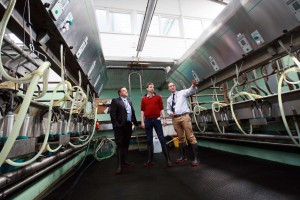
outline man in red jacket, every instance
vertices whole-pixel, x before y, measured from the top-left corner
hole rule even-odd
[[[145,167],[152,166],[153,164],[153,128],[154,128],[157,134],[157,135],[162,147],[162,150],[166,158],[168,168],[173,166],[170,160],[170,158],[165,139],[164,138],[161,120],[160,121],[160,117],[162,117],[164,126],[167,124],[164,109],[162,98],[160,95],[155,94],[154,89],[154,84],[150,82],[146,85],[147,94],[142,98],[141,105],[141,127],[146,129],[147,140],[148,154],[148,160],[144,165]]]

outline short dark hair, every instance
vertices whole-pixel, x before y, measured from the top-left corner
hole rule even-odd
[[[155,85],[151,82],[149,82],[146,84],[146,88],[150,87],[148,86],[151,85]]]
[[[175,85],[175,83],[173,82],[168,82],[168,84],[167,84],[169,88],[169,84],[171,84],[171,83]]]
[[[121,86],[118,90],[118,94],[120,97],[120,93],[122,88],[127,88],[125,86]]]

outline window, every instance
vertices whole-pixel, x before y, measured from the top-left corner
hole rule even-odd
[[[100,31],[103,32],[108,30],[107,25],[107,20],[106,11],[104,10],[96,10],[96,14],[98,26]]]
[[[209,26],[212,22],[214,20],[210,19],[202,19],[203,29],[204,30],[209,27]]]
[[[148,34],[151,35],[160,35],[159,28],[159,20],[158,16],[155,16],[155,14],[152,18],[152,19],[149,30]]]
[[[159,26],[159,17],[154,15],[152,18],[152,20],[148,31],[148,35],[156,35],[156,36],[160,35]],[[144,16],[143,14],[138,14],[137,16],[138,28],[139,34],[141,30],[143,24]]]
[[[179,22],[177,18],[172,18],[160,17],[156,15],[155,14],[152,18],[152,20],[149,28],[148,35],[159,36],[164,36],[179,37],[180,35],[179,26]],[[144,16],[143,14],[139,14],[137,15],[138,29],[140,33],[140,29],[141,30],[144,18]]]
[[[195,19],[183,19],[183,23],[185,32],[185,37],[188,38],[198,38],[200,36],[203,31],[203,29],[202,25],[201,20]]]
[[[137,14],[137,30],[139,34],[140,32],[142,27],[144,16],[143,14]]]
[[[125,33],[131,33],[131,18],[130,14],[122,13],[109,13],[109,18],[111,29],[112,32]]]
[[[177,18],[171,18],[161,17],[161,35],[164,36],[179,37],[180,35],[179,26],[179,22]]]

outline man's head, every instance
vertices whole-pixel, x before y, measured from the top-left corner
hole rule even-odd
[[[176,90],[176,86],[173,82],[169,82],[168,85],[168,90],[172,93],[174,93]]]
[[[119,88],[118,91],[118,95],[121,97],[126,98],[128,96],[128,92],[125,86],[123,86]]]
[[[146,89],[147,93],[154,93],[154,84],[152,82],[148,82],[146,86]]]

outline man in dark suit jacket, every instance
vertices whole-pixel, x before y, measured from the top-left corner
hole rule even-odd
[[[134,109],[130,100],[127,100],[128,93],[126,88],[123,86],[119,88],[118,92],[119,98],[112,99],[111,106],[110,114],[111,120],[113,126],[116,145],[117,145],[118,163],[118,167],[116,171],[116,174],[121,174],[122,172],[122,166],[129,166],[133,164],[126,162],[126,156],[128,152],[128,149],[132,133],[132,123],[137,126],[137,122]]]

